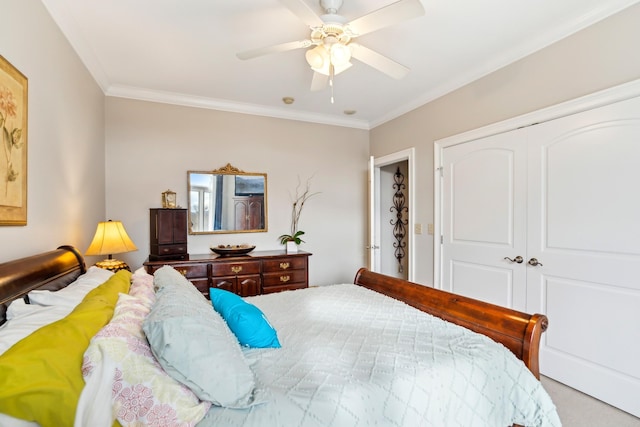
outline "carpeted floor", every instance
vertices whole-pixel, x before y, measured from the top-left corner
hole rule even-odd
[[[546,377],[542,376],[541,379],[543,385],[551,397],[555,404],[564,427],[640,427],[640,419],[607,404],[582,393],[565,385]]]

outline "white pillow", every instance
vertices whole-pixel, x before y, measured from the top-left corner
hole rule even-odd
[[[35,304],[43,306],[64,305],[69,305],[73,307],[80,303],[85,296],[92,290],[100,285],[110,278],[115,273],[95,266],[90,266],[86,273],[80,276],[73,282],[66,287],[57,291],[40,290],[36,290],[29,292],[28,296],[30,304]]]
[[[6,315],[6,320],[10,320],[16,317],[23,315],[24,313],[28,313],[34,309],[34,306],[25,302],[24,299],[20,298],[11,302],[7,308]]]
[[[15,418],[5,414],[0,413],[0,426],[5,427],[39,427],[39,423],[27,421]]]
[[[64,318],[79,304],[87,293],[103,283],[115,273],[93,266],[65,288],[57,291],[50,291],[36,290],[29,293],[30,304],[26,304],[22,298],[12,302],[7,309],[7,322],[0,326],[0,355],[17,342],[44,326]]]
[[[9,320],[0,327],[0,355],[16,343],[47,324],[57,321],[67,316],[74,308],[67,305],[51,306],[43,306],[27,304],[21,305],[22,309],[18,312]]]

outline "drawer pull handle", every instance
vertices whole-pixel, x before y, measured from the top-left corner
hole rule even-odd
[[[236,274],[242,271],[242,266],[232,266],[231,269],[232,272]]]
[[[290,276],[286,275],[288,276],[280,276],[280,281],[284,283],[288,282],[289,280],[290,282]]]
[[[290,267],[290,263],[288,262],[281,262],[280,264],[280,268],[283,270],[285,270],[289,268]]]
[[[183,270],[178,270],[179,273],[186,277],[187,273],[187,270],[185,269],[181,269]]]

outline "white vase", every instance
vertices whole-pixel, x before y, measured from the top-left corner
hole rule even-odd
[[[286,244],[286,253],[297,253],[298,251],[298,245],[293,241],[287,241]]]

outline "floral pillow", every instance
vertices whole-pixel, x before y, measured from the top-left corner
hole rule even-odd
[[[158,363],[151,352],[141,326],[144,318],[149,312],[149,308],[144,300],[125,294],[121,294],[117,303],[113,318],[93,339],[85,354],[82,372],[87,382],[107,359],[115,364],[115,375],[112,386],[112,403],[116,418],[122,426],[193,426],[204,417],[211,404],[200,401],[192,391],[169,376]]]
[[[129,295],[137,297],[148,307],[151,307],[156,300],[156,295],[154,290],[153,275],[148,274],[143,268],[140,268],[132,274],[132,283],[129,291]]]

